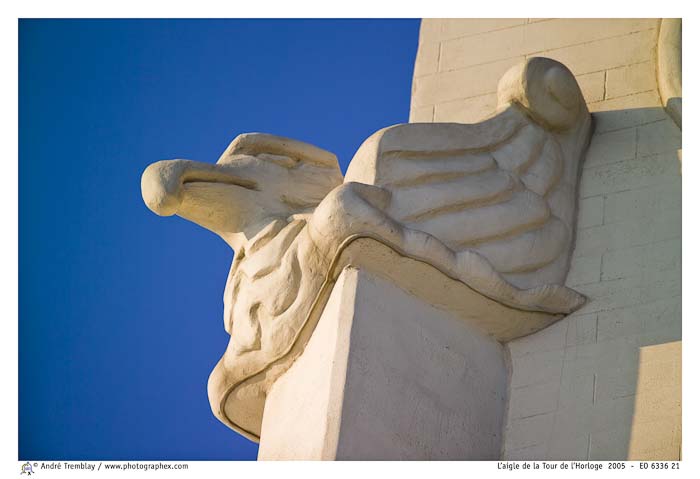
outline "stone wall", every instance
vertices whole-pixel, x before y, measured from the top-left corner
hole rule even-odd
[[[574,314],[544,331],[508,344],[513,366],[503,456],[507,459],[678,459],[680,455],[681,225],[681,132],[661,106],[656,83],[656,47],[659,19],[426,19],[422,23],[414,76],[410,121],[415,122],[476,122],[494,112],[498,79],[509,67],[530,56],[545,56],[561,61],[575,73],[595,120],[595,131],[582,173],[577,238],[567,284],[590,298],[590,302]]]

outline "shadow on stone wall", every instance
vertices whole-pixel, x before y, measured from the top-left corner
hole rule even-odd
[[[589,297],[589,301],[581,310],[541,332],[509,343],[512,365],[510,399],[503,455],[505,459],[571,459],[610,460],[633,459],[678,459],[680,454],[681,229],[681,184],[680,165],[681,131],[661,107],[594,112],[596,127],[583,169],[580,186],[577,238],[567,285]]]

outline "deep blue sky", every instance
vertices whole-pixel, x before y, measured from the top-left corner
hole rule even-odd
[[[140,460],[255,459],[258,447],[225,427],[210,412],[206,391],[207,377],[229,341],[222,322],[222,292],[232,256],[231,250],[213,234],[178,217],[160,218],[143,206],[140,192],[140,174],[148,164],[159,159],[184,158],[214,162],[236,134],[252,131],[268,132],[310,142],[337,153],[343,170],[361,142],[379,128],[407,121],[419,20],[188,20],[184,21],[110,20],[20,20],[19,33],[19,459]]]

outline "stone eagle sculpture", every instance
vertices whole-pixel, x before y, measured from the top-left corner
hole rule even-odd
[[[358,238],[370,238],[407,257],[422,261],[472,289],[485,301],[535,315],[540,323],[480,318],[491,336],[502,342],[533,332],[579,308],[586,298],[564,286],[573,246],[580,167],[591,133],[591,117],[573,74],[558,62],[544,58],[532,58],[508,71],[498,84],[498,112],[479,124],[434,123],[393,125],[374,134],[358,149],[343,179],[336,157],[330,152],[290,139],[259,133],[239,135],[213,165],[184,160],[160,161],[149,166],[142,175],[142,195],[147,206],[158,215],[179,215],[216,233],[236,251],[224,292],[224,325],[232,340],[209,378],[208,389],[212,411],[221,421],[252,440],[259,440],[266,391],[303,351],[324,306],[338,272],[336,263],[342,251]]]

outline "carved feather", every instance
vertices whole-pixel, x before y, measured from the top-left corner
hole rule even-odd
[[[579,164],[590,134],[590,116],[573,77],[562,65],[547,59],[539,58],[518,66],[502,80],[499,93],[501,108],[495,116],[478,124],[413,124],[399,125],[382,130],[366,141],[355,156],[345,177],[345,182],[354,181],[379,186],[391,192],[391,200],[385,212],[388,216],[408,228],[429,233],[457,253],[468,250],[479,253],[510,283],[522,289],[549,284],[564,284],[574,231],[573,219],[576,207]]]
[[[564,286],[574,235],[578,179],[582,157],[591,133],[591,118],[574,77],[562,64],[545,58],[532,58],[508,71],[498,86],[499,111],[491,118],[477,124],[412,124],[390,127],[373,134],[358,150],[343,180],[334,154],[294,140],[262,134],[240,135],[214,165],[183,160],[161,161],[148,167],[142,178],[142,190],[147,206],[160,215],[178,214],[216,232],[237,251],[224,292],[224,325],[232,336],[229,346],[210,377],[208,389],[213,412],[225,423],[254,440],[259,437],[266,392],[302,352],[337,277],[340,256],[352,241],[372,238],[402,255],[429,265],[472,289],[477,302],[518,310],[531,313],[511,324],[498,325],[492,316],[466,318],[477,323],[496,339],[506,341],[532,332],[583,305],[584,297]]]

